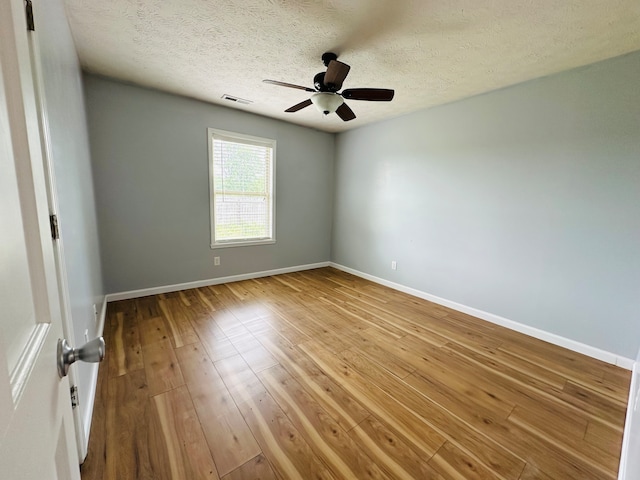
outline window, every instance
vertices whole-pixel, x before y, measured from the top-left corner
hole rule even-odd
[[[275,150],[276,144],[275,140],[254,137],[208,128],[209,140],[210,197],[211,207],[211,248],[271,243],[275,243],[275,203],[274,194]]]

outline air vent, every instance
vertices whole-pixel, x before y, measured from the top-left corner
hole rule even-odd
[[[249,100],[243,99],[226,94],[224,94],[221,98],[226,100],[240,104],[247,105],[253,103],[253,102]]]

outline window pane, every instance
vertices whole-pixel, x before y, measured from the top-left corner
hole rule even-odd
[[[269,211],[268,198],[264,196],[254,196],[216,194],[216,199],[215,203],[216,207],[215,215],[216,219],[216,240],[242,239],[257,238],[270,238],[269,217]]]
[[[233,142],[230,134],[218,136],[214,132],[213,137],[212,161],[214,208],[214,242],[240,241],[258,239],[269,239],[273,237],[272,218],[273,199],[271,190],[273,170],[273,148],[266,144],[273,142],[259,139],[250,139],[246,143],[240,138]]]

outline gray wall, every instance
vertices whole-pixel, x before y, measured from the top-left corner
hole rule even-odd
[[[340,134],[336,140],[335,195],[332,256],[337,263],[633,359],[640,345],[640,87],[640,53],[633,54]],[[390,261],[398,261],[398,271],[390,270]]]
[[[61,236],[64,249],[63,261],[66,267],[74,340],[77,345],[84,344],[84,331],[88,331],[89,338],[94,338],[98,333],[93,311],[93,303],[100,310],[104,301],[96,213],[80,66],[65,15],[63,4],[60,0],[51,0],[34,5],[37,35],[42,63],[42,75],[51,146],[51,154],[55,179]],[[80,399],[86,398],[91,386],[92,365],[79,363],[77,367]],[[89,405],[81,400],[80,407],[81,418],[85,418]]]
[[[181,283],[326,261],[330,260],[330,244],[333,189],[334,136],[244,112],[115,82],[101,77],[85,76],[85,83],[92,156],[94,165],[103,266],[106,289],[110,293]],[[210,249],[210,238],[207,127],[276,139],[276,243],[272,245]],[[214,267],[213,256],[221,256],[221,266]]]

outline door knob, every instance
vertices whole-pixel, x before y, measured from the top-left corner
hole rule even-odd
[[[57,349],[57,361],[58,373],[61,378],[67,375],[70,365],[74,363],[78,360],[94,363],[102,361],[105,354],[105,343],[103,337],[99,337],[74,350],[68,343],[66,339],[59,339]]]

